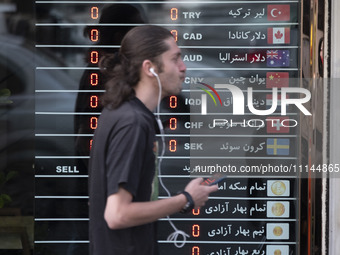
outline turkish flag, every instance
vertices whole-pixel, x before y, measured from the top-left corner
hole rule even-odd
[[[289,73],[287,72],[267,72],[266,75],[266,88],[271,88],[275,87],[279,88],[284,87],[289,87]]]
[[[290,42],[290,28],[280,27],[275,27],[273,28],[268,28],[267,31],[267,42],[270,44],[289,44]]]
[[[286,4],[288,5],[267,5],[267,20],[270,21],[289,21],[290,19],[290,5]]]

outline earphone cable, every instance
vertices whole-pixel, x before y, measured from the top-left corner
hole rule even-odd
[[[158,176],[159,182],[162,187],[165,191],[167,193],[168,197],[172,197],[170,192],[164,184],[162,179],[161,168],[163,157],[165,153],[165,147],[164,128],[162,122],[160,118],[160,104],[162,93],[162,89],[160,80],[158,76],[159,75],[155,75],[156,78],[158,83],[159,89],[158,103],[157,105],[156,118],[160,133],[162,144],[161,154],[160,154],[158,162]],[[182,248],[185,244],[186,243],[186,239],[190,237],[190,236],[183,231],[176,228],[176,227],[172,221],[169,216],[167,216],[167,220],[174,230],[174,232],[168,236],[167,241],[173,241],[175,246],[178,248]],[[179,236],[182,236],[183,239],[181,241],[177,241]]]

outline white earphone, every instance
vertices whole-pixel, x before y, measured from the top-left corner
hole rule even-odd
[[[149,71],[156,77],[158,77],[158,75],[154,70],[154,68],[150,68]]]
[[[162,144],[162,148],[161,152],[159,156],[158,165],[158,177],[160,185],[163,187],[169,197],[171,196],[170,192],[164,184],[162,178],[161,168],[162,162],[165,152],[165,145],[164,130],[162,122],[160,118],[160,105],[162,92],[162,88],[160,79],[158,75],[155,71],[153,67],[148,70],[156,77],[158,84],[159,88],[159,92],[157,108],[156,113],[156,119],[160,131]],[[168,215],[167,217],[168,221],[174,230],[174,232],[168,236],[167,241],[175,242],[174,243],[174,244],[177,248],[181,248],[185,245],[186,241],[186,240],[189,236],[184,231],[177,229],[173,222],[172,221]],[[181,241],[176,240],[180,235],[181,237]]]
[[[159,92],[157,108],[156,113],[156,119],[160,131],[162,144],[162,148],[161,152],[159,156],[158,165],[158,177],[160,185],[163,187],[169,197],[171,197],[171,195],[169,191],[163,182],[162,177],[161,169],[162,161],[163,158],[165,153],[165,145],[164,130],[161,119],[160,118],[160,104],[161,100],[162,88],[160,79],[158,75],[154,70],[155,69],[151,68],[148,70],[156,77],[158,84],[159,88]],[[181,248],[185,245],[186,241],[186,240],[189,236],[184,231],[177,229],[173,222],[172,221],[168,215],[167,217],[168,221],[174,230],[174,232],[168,236],[167,241],[174,242],[174,244],[177,248]],[[180,235],[182,240],[177,240]]]

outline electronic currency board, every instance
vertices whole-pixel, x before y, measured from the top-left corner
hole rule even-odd
[[[187,71],[181,94],[168,97],[163,100],[160,114],[166,133],[157,135],[158,139],[164,138],[165,154],[159,156],[161,167],[158,177],[173,196],[183,188],[190,179],[197,176],[204,176],[204,183],[208,185],[221,176],[226,177],[219,184],[219,191],[213,193],[205,206],[186,215],[179,214],[171,215],[170,219],[173,224],[188,235],[184,242],[181,236],[174,240],[167,237],[174,231],[167,219],[159,219],[158,224],[158,239],[160,254],[207,255],[265,254],[270,255],[297,255],[299,247],[300,220],[299,207],[300,203],[299,174],[304,171],[305,166],[299,165],[299,115],[302,108],[292,102],[299,100],[297,93],[289,93],[299,86],[301,60],[300,55],[301,4],[299,0],[285,1],[234,1],[36,1],[36,80],[47,79],[45,83],[37,82],[35,90],[36,104],[35,209],[35,254],[86,254],[88,250],[88,217],[87,168],[93,135],[101,110],[99,102],[100,96],[104,91],[104,79],[98,67],[101,56],[119,50],[121,36],[133,27],[148,24],[160,25],[170,30],[180,47]],[[162,199],[168,196],[166,190],[159,184],[158,197]]]

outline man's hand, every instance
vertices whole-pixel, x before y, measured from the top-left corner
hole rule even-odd
[[[182,195],[174,196],[170,198],[147,202],[132,202],[133,198],[132,194],[120,186],[118,192],[109,196],[107,200],[104,216],[109,228],[114,229],[119,229],[136,226],[152,222],[158,219],[180,211],[187,202],[186,196]],[[195,208],[198,208],[204,205],[207,200],[210,193],[218,190],[218,185],[208,186],[202,184],[204,178],[197,178],[188,183],[185,189],[191,196],[195,204]]]
[[[209,186],[205,185],[202,185],[203,179],[204,178],[198,178],[189,182],[186,187],[185,190],[187,192],[191,195],[193,200],[195,204],[195,208],[198,208],[204,206],[206,201],[207,201],[210,193],[218,190],[218,185]]]

